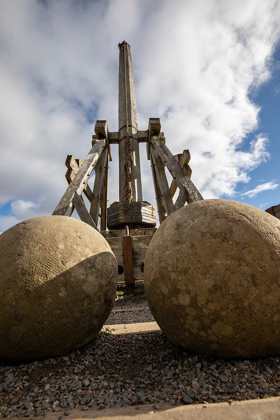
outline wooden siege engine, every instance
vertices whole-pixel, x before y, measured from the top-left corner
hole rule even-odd
[[[166,145],[159,118],[150,118],[147,131],[138,131],[135,90],[130,45],[124,41],[119,46],[119,132],[109,132],[107,121],[101,120],[97,121],[95,125],[95,134],[92,138],[92,147],[84,160],[76,159],[71,155],[67,155],[66,164],[67,168],[66,177],[69,185],[54,211],[52,215],[60,215],[71,216],[75,208],[81,220],[96,229],[100,228],[101,234],[106,238],[117,258],[119,270],[119,281],[125,281],[126,287],[133,287],[136,280],[143,280],[144,262],[147,248],[156,229],[155,208],[150,203],[143,201],[139,151],[139,143],[147,143],[147,157],[151,165],[159,222],[160,224],[173,212],[188,203],[204,199],[191,180],[191,170],[189,166],[190,155],[189,150],[184,150],[181,154],[173,156]],[[108,177],[109,162],[112,158],[110,144],[118,144],[119,154],[119,201],[112,204],[107,209]],[[96,171],[93,189],[89,188],[88,181],[92,171]],[[172,181],[170,185],[166,176],[166,167],[172,176]],[[90,206],[88,210],[85,204],[83,195],[89,200]],[[177,200],[173,199],[178,188],[179,192]]]

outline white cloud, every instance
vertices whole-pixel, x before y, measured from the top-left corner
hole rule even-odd
[[[250,99],[249,93],[270,77],[270,58],[279,36],[279,2],[271,0],[189,0],[153,0],[115,0],[87,2],[70,0],[65,2],[30,0],[0,0],[1,83],[0,110],[1,165],[0,170],[1,187],[0,206],[10,201],[39,203],[39,207],[30,207],[17,214],[19,218],[52,213],[66,187],[64,162],[67,153],[83,159],[89,151],[94,119],[107,119],[111,131],[117,131],[117,103],[118,55],[117,44],[124,39],[131,44],[133,58],[139,121],[139,129],[147,129],[149,117],[160,117],[168,146],[174,154],[190,149],[192,157],[193,180],[205,197],[234,196],[238,182],[248,182],[250,171],[268,158],[267,139],[260,136],[249,146],[245,137],[258,126],[258,109]],[[149,165],[143,150],[142,157],[142,170],[145,199],[155,203]],[[114,160],[110,165],[110,203],[118,198],[117,173],[118,169],[117,154],[114,148]]]
[[[278,188],[279,184],[278,185],[275,181],[272,181],[262,184],[259,185],[253,189],[246,192],[241,195],[243,196],[247,196],[251,198],[253,198],[260,193],[269,190],[276,190],[274,189]]]

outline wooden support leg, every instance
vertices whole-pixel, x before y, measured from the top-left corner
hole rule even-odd
[[[127,225],[126,227],[126,234],[123,238],[123,250],[124,272],[124,277],[126,286],[130,288],[134,286],[135,282],[134,280],[133,263],[133,253],[132,242],[132,238],[129,233],[129,229]]]
[[[158,182],[155,168],[155,164],[153,160],[152,156],[150,156],[151,166],[153,179],[155,192],[159,219],[160,224],[165,220],[166,216],[166,210],[164,204],[164,203],[160,190]]]
[[[156,148],[151,148],[150,151],[152,160],[156,175],[156,177],[159,188],[165,207],[168,216],[174,211],[172,198],[171,196],[169,187],[165,172],[165,167],[163,162],[161,158],[155,149]]]
[[[105,149],[96,167],[95,182],[94,181],[93,195],[93,199],[91,203],[90,212],[90,214],[96,225],[98,224],[99,210],[100,209],[101,199],[104,183],[106,169],[108,158],[108,149]]]
[[[101,225],[100,229],[104,231],[106,230],[107,226],[107,199],[108,183],[109,163],[109,156],[108,156],[106,164],[105,173],[104,183],[102,193],[101,202],[100,207],[101,205]]]
[[[100,141],[93,146],[76,175],[74,179],[68,187],[54,211],[52,215],[58,215],[71,216],[73,211],[73,199],[76,192],[79,196],[83,191],[85,186],[91,173],[101,156],[106,146],[105,141]]]
[[[155,149],[162,161],[167,168],[180,189],[181,190],[186,191],[187,202],[190,203],[197,201],[203,200],[202,196],[193,183],[184,173],[178,162],[172,154],[166,145],[157,136],[151,137],[151,143],[154,149],[151,148],[151,154]]]

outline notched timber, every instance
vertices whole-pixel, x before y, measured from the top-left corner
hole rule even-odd
[[[68,185],[72,183],[79,170],[79,167],[82,165],[83,161],[82,159],[75,159],[72,155],[68,155],[66,159],[66,160],[65,164],[68,169],[65,175]],[[84,193],[87,198],[91,202],[93,198],[93,193],[87,183],[84,187]]]

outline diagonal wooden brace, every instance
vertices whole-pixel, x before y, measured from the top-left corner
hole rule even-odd
[[[91,173],[95,167],[106,146],[106,141],[99,141],[94,145],[85,159],[76,176],[72,183],[68,187],[58,204],[53,213],[53,215],[60,215],[71,216],[74,209],[73,200],[76,191],[77,195],[81,195]]]
[[[187,202],[190,203],[197,201],[203,200],[202,196],[193,183],[184,173],[182,169],[179,164],[166,145],[157,137],[152,137],[151,142],[152,146],[154,147],[164,164],[168,169],[173,178],[176,182],[181,191],[186,191],[186,196]]]

